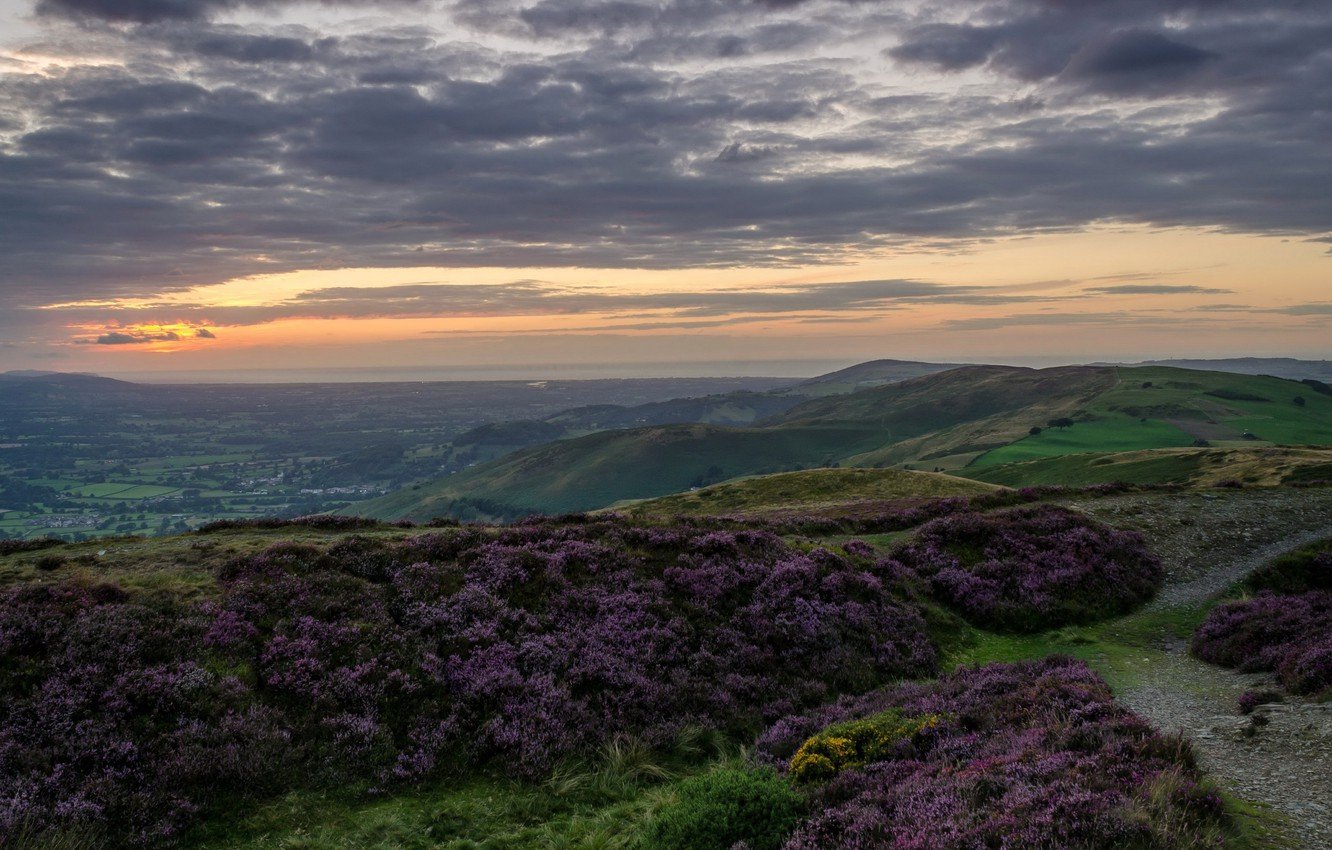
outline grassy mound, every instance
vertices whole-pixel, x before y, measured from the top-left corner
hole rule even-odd
[[[998,490],[994,486],[946,475],[894,469],[833,468],[774,474],[725,482],[685,493],[619,506],[637,515],[715,515],[740,516],[815,509],[866,501],[883,501],[981,495]]]

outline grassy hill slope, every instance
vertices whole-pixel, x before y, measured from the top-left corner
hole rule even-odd
[[[596,509],[619,501],[668,495],[738,477],[827,466],[882,467],[910,465],[963,473],[966,477],[1007,484],[1007,479],[986,477],[984,470],[1027,461],[1088,454],[1208,446],[1231,448],[1271,445],[1332,445],[1332,397],[1310,386],[1278,378],[1156,367],[1063,367],[1039,370],[1004,366],[969,366],[849,394],[808,400],[753,427],[682,425],[608,431],[525,449],[458,474],[359,505],[358,512],[378,518],[481,517]],[[1089,471],[1091,459],[1079,458],[1061,475],[1056,461],[1039,473],[1045,483],[1109,480]],[[1185,474],[1122,467],[1118,472],[1153,476]]]
[[[1284,447],[1240,447],[1236,448],[1173,448],[1114,453],[1085,453],[974,468],[963,473],[977,480],[1012,486],[1030,486],[1056,484],[1075,486],[1114,482],[1142,484],[1173,483],[1212,487],[1226,481],[1266,486],[1305,481],[1332,480],[1332,449]]]
[[[947,364],[881,359],[858,364],[804,381],[786,390],[787,394],[809,397],[820,397],[851,393],[870,388],[900,382],[957,368],[962,364]]]
[[[677,425],[593,434],[520,451],[417,489],[402,491],[356,506],[361,515],[390,519],[424,519],[454,512],[460,499],[484,500],[495,505],[478,504],[479,512],[500,515],[514,511],[567,512],[598,508],[625,499],[646,498],[678,492],[735,476],[828,465],[850,446],[871,446],[876,436],[875,429],[852,427],[817,427],[782,429],[748,429],[701,425]]]
[[[1118,368],[1118,383],[1088,402],[1075,418],[1078,422],[1069,428],[1046,428],[1039,434],[1029,435],[975,459],[973,468],[1072,454],[1190,446],[1199,440],[1216,447],[1266,445],[1332,445],[1332,397],[1287,379],[1161,367]]]
[[[993,485],[947,475],[894,469],[831,468],[772,474],[729,481],[692,491],[620,506],[637,515],[746,515],[778,510],[798,510],[870,501],[979,495],[999,489]]]

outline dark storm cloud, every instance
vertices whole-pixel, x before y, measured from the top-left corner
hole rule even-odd
[[[330,33],[313,26],[241,27],[205,21],[233,0],[45,0],[42,7],[146,24],[76,28],[81,52],[123,56],[123,64],[0,77],[0,299],[15,306],[151,293],[245,275],[302,268],[499,265],[671,268],[831,261],[884,245],[1076,229],[1097,222],[1198,227],[1319,239],[1332,228],[1332,6],[1306,3],[997,0],[930,4],[909,20],[901,4],[837,2],[767,3],[732,0],[519,0],[446,4],[459,32],[411,26]],[[953,91],[876,78],[904,67],[918,74],[970,70],[989,82]],[[503,47],[486,47],[474,32],[504,34]]]

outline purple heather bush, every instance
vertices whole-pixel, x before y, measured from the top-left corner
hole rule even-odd
[[[21,586],[0,592],[0,840],[19,832],[73,826],[106,828],[104,844],[168,845],[206,811],[295,785],[369,780],[379,785],[486,766],[516,777],[536,776],[617,736],[633,736],[651,745],[668,745],[687,727],[703,726],[746,738],[777,718],[899,678],[933,673],[936,658],[921,615],[895,564],[821,550],[798,552],[767,531],[714,531],[583,518],[575,522],[533,521],[493,532],[471,527],[428,533],[394,544],[347,537],[326,550],[283,543],[221,569],[218,595],[202,603],[75,582]]]
[[[1283,685],[1295,694],[1318,694],[1332,689],[1332,592],[1316,590],[1298,594],[1279,594],[1264,592],[1250,599],[1223,604],[1212,610],[1194,633],[1192,652],[1205,661],[1247,672],[1275,672]]]
[[[896,556],[925,580],[930,593],[980,626],[1008,631],[1031,631],[1094,621],[1127,612],[1153,595],[1163,580],[1162,568],[1137,533],[1112,529],[1064,507],[1036,505],[990,514],[967,512],[934,520],[923,526],[912,541],[898,549]]]
[[[1114,704],[1109,688],[1080,661],[1056,657],[1040,661],[962,669],[935,682],[904,684],[841,701],[815,712],[789,717],[772,726],[759,740],[759,758],[785,771],[803,745],[830,727],[837,729],[858,718],[883,716],[928,718],[912,735],[880,749],[877,760],[839,772],[810,790],[812,812],[786,843],[786,850],[819,850],[832,847],[968,850],[975,848],[1172,848],[1221,846],[1225,814],[1221,798],[1203,784],[1188,747],[1180,739],[1163,737],[1137,716]]]

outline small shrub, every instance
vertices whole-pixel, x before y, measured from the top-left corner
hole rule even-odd
[[[1237,701],[1238,712],[1243,715],[1250,715],[1259,705],[1282,702],[1282,695],[1273,690],[1249,690],[1241,694]]]
[[[1251,599],[1220,605],[1211,611],[1196,631],[1192,643],[1192,652],[1202,660],[1247,672],[1275,672],[1283,685],[1295,694],[1317,694],[1332,687],[1332,592],[1311,591],[1303,594],[1276,594],[1264,592]]]
[[[921,735],[938,727],[941,719],[936,713],[907,718],[899,709],[890,709],[873,715],[832,725],[805,741],[791,760],[788,774],[797,782],[825,781],[845,770],[860,768],[870,763],[887,760],[895,753],[918,741]]]
[[[1246,588],[1255,591],[1266,590],[1284,594],[1299,593],[1312,590],[1332,590],[1332,539],[1307,546],[1277,557],[1254,572],[1246,582]]]
[[[641,847],[645,850],[727,850],[739,844],[751,850],[778,850],[799,820],[802,808],[801,799],[785,780],[770,768],[722,768],[686,780],[679,785],[675,799],[662,808],[648,826]]]
[[[66,559],[64,556],[55,554],[47,554],[37,558],[34,563],[35,568],[41,571],[53,571],[58,569],[66,564]]]

